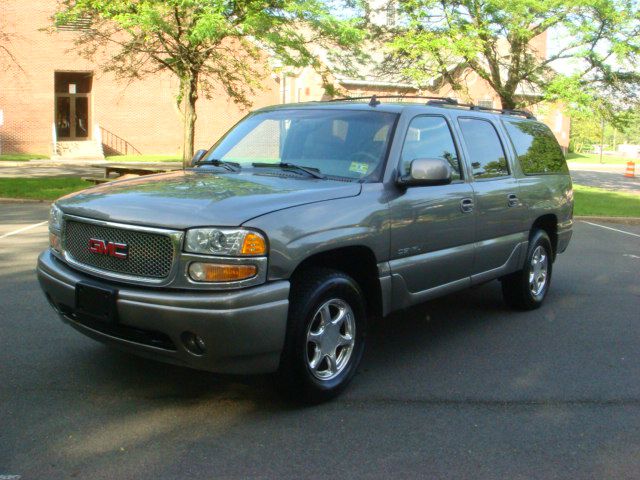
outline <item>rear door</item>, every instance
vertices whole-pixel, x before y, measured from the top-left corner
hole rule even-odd
[[[519,184],[508,161],[506,145],[499,133],[501,127],[492,121],[492,117],[471,117],[459,116],[458,123],[466,158],[471,171],[475,196],[475,207],[477,211],[475,233],[476,245],[475,258],[472,270],[474,283],[487,280],[503,273],[501,270],[510,270],[512,264],[517,266],[522,245],[527,239],[527,233],[522,231],[526,218],[526,213],[520,198]]]
[[[458,148],[453,138],[449,120],[442,115],[418,115],[411,119],[405,136],[398,168],[402,174],[408,173],[412,161],[416,159],[443,158],[449,162],[453,171],[452,184],[436,186],[412,186],[398,192],[396,197],[390,201],[391,225],[391,238],[390,265],[395,278],[400,278],[404,288],[394,289],[394,294],[402,297],[408,295],[411,300],[407,302],[400,299],[400,303],[415,303],[427,299],[436,287],[458,288],[469,284],[474,252],[474,230],[473,189],[465,179]]]

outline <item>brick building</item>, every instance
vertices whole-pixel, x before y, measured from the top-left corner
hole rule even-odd
[[[56,0],[36,0],[30,3],[19,0],[1,0],[0,5],[0,32],[4,32],[10,41],[6,46],[14,58],[0,54],[0,108],[3,112],[4,123],[0,128],[0,145],[3,152],[51,154],[66,157],[101,157],[103,153],[181,154],[183,125],[175,100],[178,84],[177,78],[166,73],[134,81],[120,80],[102,70],[100,58],[90,62],[75,53],[74,40],[79,33],[72,28],[48,32],[57,4]],[[264,75],[261,88],[254,96],[252,109],[272,104],[326,99],[326,95],[320,76],[308,68]],[[222,91],[213,93],[209,100],[201,96],[197,106],[196,149],[208,147],[247,112],[232,102]],[[393,94],[414,95],[421,93],[413,85],[385,80],[363,73],[361,78],[349,78],[335,74],[335,82],[345,95]],[[556,107],[544,118],[554,131],[563,146],[568,146],[568,121]],[[469,99],[484,104],[495,100],[487,84],[477,81],[468,85]],[[446,86],[441,86],[438,93],[447,94]]]
[[[0,54],[0,108],[4,113],[4,124],[0,129],[3,151],[51,154],[55,139],[59,150],[72,149],[79,155],[100,154],[92,148],[100,136],[106,152],[151,154],[155,153],[178,154],[181,150],[183,130],[179,111],[174,100],[179,85],[175,77],[163,74],[137,81],[117,80],[112,74],[101,72],[100,61],[90,62],[75,54],[73,40],[79,34],[71,29],[49,33],[42,30],[49,27],[57,4],[55,0],[38,0],[31,2],[20,0],[1,0],[0,5],[0,27],[11,41],[7,46],[16,61]],[[247,113],[231,102],[222,92],[214,92],[211,100],[201,99],[198,104],[198,117],[195,146],[205,148]],[[278,77],[267,75],[263,82],[264,89],[255,93],[254,107],[278,103],[282,95]]]

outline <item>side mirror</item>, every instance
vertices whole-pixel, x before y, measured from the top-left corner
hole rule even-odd
[[[191,161],[191,165],[192,167],[196,165],[199,161],[201,161],[208,151],[206,150],[201,149],[201,150],[196,151]]]
[[[411,162],[409,175],[399,176],[397,181],[398,185],[407,187],[410,186],[422,186],[443,185],[451,183],[452,179],[452,169],[449,163],[443,159],[416,159]]]

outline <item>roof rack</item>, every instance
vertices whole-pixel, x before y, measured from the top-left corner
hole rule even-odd
[[[456,99],[449,97],[427,96],[391,95],[385,95],[379,96],[375,94],[371,96],[349,97],[345,97],[329,100],[329,102],[354,101],[363,100],[369,100],[369,106],[375,107],[381,104],[380,99],[423,99],[428,100],[425,105],[432,106],[451,106],[463,108],[468,108],[474,111],[479,111],[496,112],[505,115],[512,115],[523,116],[528,119],[536,120],[536,118],[530,111],[522,109],[496,109],[489,107],[485,107],[468,103],[459,103]]]
[[[369,106],[376,106],[381,103],[378,99],[424,99],[437,102],[440,104],[459,105],[456,99],[447,97],[429,96],[419,96],[397,95],[385,95],[379,96],[375,94],[371,96],[351,97],[345,97],[329,100],[329,102],[351,101],[364,100],[369,100]]]
[[[531,112],[523,109],[498,109],[474,105],[471,108],[471,110],[478,111],[485,111],[496,112],[505,115],[512,115],[523,116],[528,119],[532,119],[535,120],[536,118]]]

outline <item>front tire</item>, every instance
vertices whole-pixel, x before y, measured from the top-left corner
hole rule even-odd
[[[523,269],[505,277],[501,281],[504,300],[510,307],[521,310],[530,310],[538,308],[542,305],[550,286],[553,260],[553,251],[549,237],[545,231],[537,230],[532,233]]]
[[[318,403],[334,397],[342,391],[353,377],[364,352],[367,323],[364,296],[358,284],[349,276],[339,271],[322,268],[314,268],[306,271],[292,280],[292,285],[287,332],[279,371],[280,383],[285,387],[287,392],[308,403]]]

